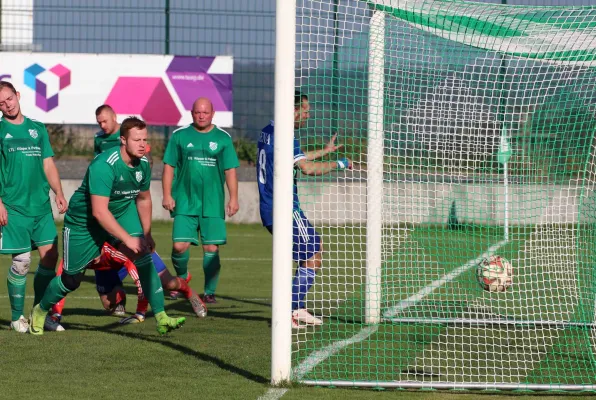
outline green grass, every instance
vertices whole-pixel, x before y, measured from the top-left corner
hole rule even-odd
[[[271,237],[263,228],[255,225],[229,225],[229,243],[221,249],[223,269],[218,292],[219,303],[210,307],[208,318],[200,320],[192,316],[190,306],[184,301],[166,301],[166,310],[170,315],[187,316],[187,323],[182,329],[164,337],[157,336],[152,317],[143,324],[120,326],[117,318],[106,316],[101,309],[90,272],[78,290],[67,298],[64,316],[65,333],[48,332],[42,337],[20,335],[8,330],[10,313],[5,286],[0,285],[0,358],[3,368],[0,378],[0,398],[87,399],[135,399],[158,398],[179,399],[195,397],[210,399],[257,399],[269,390],[271,290]],[[362,263],[358,260],[365,248],[360,244],[363,231],[357,227],[346,228],[322,228],[329,256],[325,264],[326,269],[317,280],[309,305],[327,314],[326,325],[320,329],[307,331],[295,337],[295,366],[314,350],[358,333],[362,327]],[[387,324],[381,326],[370,338],[336,353],[316,366],[305,378],[343,377],[347,379],[371,379],[374,371],[381,378],[396,377],[395,371],[406,370],[430,355],[445,351],[452,328],[439,325]],[[478,398],[479,393],[467,394],[444,392],[315,388],[292,384],[282,399],[425,399],[468,400]],[[443,242],[452,246],[471,237],[481,238],[448,263],[440,262],[434,274],[440,274],[479,254],[477,250],[492,242],[493,234],[454,232],[434,242],[428,231],[421,230],[409,236],[428,251]],[[567,351],[560,341],[551,345],[549,351],[537,361],[543,364],[542,371],[561,374],[563,365],[571,372],[576,364],[567,357],[575,343],[567,343]],[[156,223],[154,229],[157,248],[169,266],[170,224]],[[192,248],[190,269],[194,277],[191,287],[202,289],[201,250]],[[394,290],[395,299],[415,293],[417,287],[401,288],[397,276],[387,290]],[[450,289],[446,287],[426,299],[427,308],[445,299]],[[410,282],[418,282],[419,288],[429,283],[428,276],[420,271],[410,270]],[[124,284],[130,295],[128,309],[134,311],[136,289],[128,277]],[[0,280],[4,282],[10,260],[8,256],[0,256]],[[27,312],[32,305],[32,272],[28,282]],[[457,282],[472,289],[470,274],[462,274]],[[429,251],[429,259],[445,259],[437,252]],[[480,349],[483,343],[469,344],[468,350]],[[439,374],[459,366],[447,364]],[[588,371],[575,371],[583,380]],[[348,296],[337,304],[338,293]],[[538,396],[542,399],[561,398],[556,396]],[[489,398],[502,399],[510,396],[498,395]],[[392,274],[407,276],[403,270]]]

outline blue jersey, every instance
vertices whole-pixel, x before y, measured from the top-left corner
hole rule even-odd
[[[273,226],[273,179],[274,157],[274,123],[272,120],[262,131],[258,142],[257,173],[260,202],[260,213],[262,222],[264,226]],[[294,164],[301,160],[307,158],[300,148],[299,141],[294,138]],[[295,176],[296,169],[294,175],[293,200],[295,209],[299,209],[300,207]]]

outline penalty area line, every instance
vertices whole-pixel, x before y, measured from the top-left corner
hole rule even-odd
[[[484,259],[489,257],[509,241],[503,240],[492,246],[485,252],[476,258],[469,261],[445,275],[441,278],[432,282],[420,290],[415,294],[400,302],[385,313],[385,318],[389,315],[394,316],[420,301],[440,287],[448,283],[480,262]],[[378,325],[372,325],[363,328],[356,334],[350,338],[338,341],[312,353],[308,357],[292,370],[292,377],[298,380],[303,378],[318,365],[334,354],[349,346],[365,340],[372,335],[378,330]],[[259,397],[258,400],[278,400],[290,389],[274,388],[270,388],[264,395]]]

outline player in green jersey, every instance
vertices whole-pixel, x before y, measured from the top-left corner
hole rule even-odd
[[[151,169],[148,161],[145,157],[147,138],[146,124],[135,116],[124,120],[121,126],[121,146],[117,149],[101,153],[91,163],[81,185],[71,198],[71,206],[65,217],[63,236],[64,248],[63,252],[64,268],[62,275],[53,279],[40,302],[32,309],[31,316],[30,334],[43,335],[44,324],[43,317],[53,305],[80,286],[85,269],[99,257],[104,242],[116,239],[118,248],[128,259],[132,260],[137,268],[143,290],[155,314],[158,332],[162,334],[184,325],[185,318],[170,318],[165,314],[163,289],[152,261],[151,254],[155,246],[151,233],[152,204],[150,190]],[[136,208],[136,216],[129,211]]]
[[[110,105],[105,104],[98,107],[95,112],[97,122],[101,129],[100,131],[96,133],[94,140],[94,154],[96,156],[106,150],[120,146],[120,125],[117,121],[117,117]]]
[[[66,212],[68,205],[63,193],[58,171],[53,160],[53,153],[46,128],[41,122],[23,116],[20,106],[20,94],[10,82],[0,81],[0,109],[2,116],[0,123],[0,254],[9,254],[13,257],[7,280],[9,298],[11,309],[11,328],[18,332],[25,333],[29,327],[28,322],[23,315],[25,295],[26,278],[31,262],[31,250],[35,247],[39,250],[40,260],[34,279],[35,297],[33,304],[37,304],[46,288],[55,275],[55,269],[58,256],[56,231],[51,208],[49,192],[51,188],[55,195],[56,206],[60,213]],[[56,324],[48,316],[49,330],[63,330]],[[41,316],[41,323],[43,326],[45,316]]]
[[[238,183],[236,169],[240,166],[230,135],[216,126],[212,122],[215,113],[211,101],[205,98],[198,98],[193,105],[192,112],[193,124],[174,131],[164,153],[163,190],[163,207],[171,212],[174,219],[172,239],[173,237],[172,261],[178,276],[184,278],[188,274],[189,245],[199,245],[198,236],[199,231],[204,252],[203,267],[205,277],[204,294],[203,300],[207,303],[216,303],[215,295],[221,267],[219,256],[219,245],[226,244],[225,214],[232,217],[238,210]],[[225,202],[224,182],[227,186],[230,198],[226,206]]]

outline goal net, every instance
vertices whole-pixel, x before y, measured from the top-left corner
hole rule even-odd
[[[325,159],[347,156],[354,161],[354,170],[313,177],[297,175],[302,210],[324,240],[323,264],[305,301],[310,312],[325,321],[322,326],[292,330],[291,380],[320,385],[549,390],[596,389],[596,297],[595,220],[596,38],[596,7],[565,7],[507,6],[448,0],[298,0],[296,35],[296,86],[309,96],[311,111],[309,125],[295,133],[305,151],[321,149],[335,131],[342,148]],[[506,259],[512,267],[511,285],[501,285],[498,291],[488,290],[477,281],[493,255]]]

